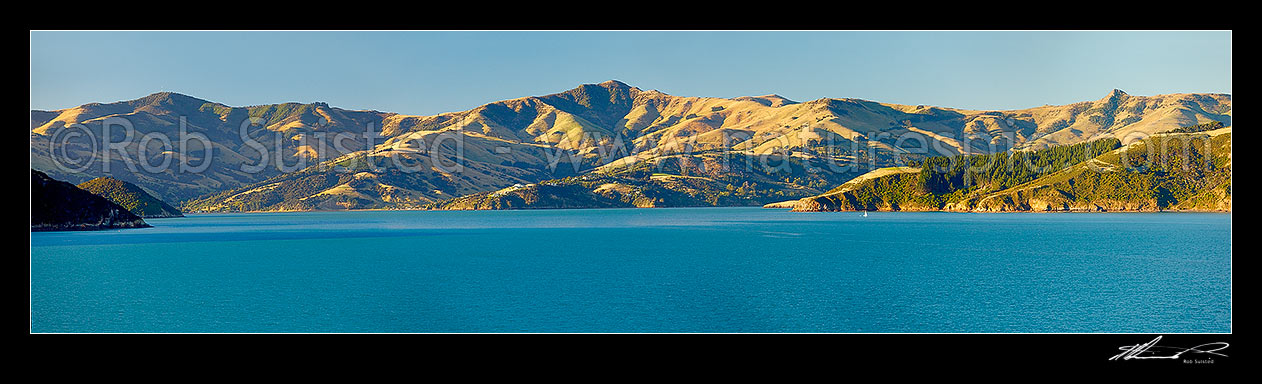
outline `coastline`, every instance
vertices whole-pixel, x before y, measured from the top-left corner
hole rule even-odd
[[[83,231],[97,231],[117,229],[130,229],[149,228],[153,226],[141,220],[133,222],[127,222],[108,224],[86,224],[70,225],[66,224],[52,225],[33,225],[30,229],[30,233],[39,232],[60,232]]]
[[[952,210],[936,209],[928,210],[910,209],[888,210],[794,210],[790,207],[771,206],[767,205],[761,206],[752,205],[746,206],[689,206],[667,207],[604,207],[582,208],[555,208],[551,207],[529,208],[499,209],[384,209],[380,208],[364,209],[332,210],[289,210],[255,211],[203,212],[187,212],[188,215],[260,214],[301,213],[367,212],[394,211],[425,211],[444,212],[467,211],[530,211],[553,210],[639,210],[695,208],[756,208],[773,210],[778,209],[794,213],[832,213],[855,212],[881,212],[888,213],[909,212],[978,213],[1224,213],[1231,214],[1232,210],[1072,210],[1015,210],[997,211],[975,210]]]

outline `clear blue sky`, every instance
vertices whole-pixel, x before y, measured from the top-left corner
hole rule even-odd
[[[852,97],[887,102],[978,109],[1012,109],[1099,99],[1116,87],[1134,95],[1195,92],[1231,93],[1231,32],[639,32],[381,32],[31,32],[31,109],[60,109],[88,103],[134,99],[157,91],[173,91],[233,106],[322,101],[347,109],[369,109],[410,114],[431,114],[469,109],[496,100],[560,92],[581,84],[616,79],[635,86],[681,96],[731,97],[775,93],[801,102],[826,97]]]

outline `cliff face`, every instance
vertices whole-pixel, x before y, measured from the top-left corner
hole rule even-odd
[[[944,210],[951,211],[996,212],[1028,211],[1045,212],[1061,211],[1066,212],[1096,212],[1119,211],[1154,212],[1162,210],[1155,198],[1143,198],[1132,200],[1097,199],[1089,201],[1074,201],[1072,196],[1047,198],[1026,192],[1015,192],[1010,195],[1005,195],[983,201],[974,205],[965,203],[948,205]],[[1060,191],[1049,191],[1053,193],[1060,193]]]
[[[31,231],[51,231],[94,230],[124,228],[135,228],[150,227],[141,218],[122,207],[104,198],[78,188],[71,184],[53,179],[41,172],[32,170],[31,193]]]
[[[840,194],[831,196],[805,198],[800,200],[792,206],[792,211],[801,212],[846,211],[935,211],[941,209],[935,206],[916,202],[902,203],[882,200],[865,202],[857,201],[853,195]]]

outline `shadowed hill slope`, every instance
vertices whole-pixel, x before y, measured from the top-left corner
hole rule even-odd
[[[156,218],[183,217],[182,213],[174,207],[154,197],[136,185],[123,181],[107,177],[99,177],[78,185],[79,188],[97,195],[104,197],[143,218]]]
[[[124,208],[104,198],[78,188],[71,184],[53,179],[40,171],[31,170],[31,231],[51,231],[90,230],[149,227],[142,219]]]

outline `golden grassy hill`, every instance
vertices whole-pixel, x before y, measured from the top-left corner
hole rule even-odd
[[[174,93],[159,93],[135,100],[104,104],[95,103],[57,111],[31,111],[31,166],[76,183],[102,175],[134,181],[163,200],[176,202],[203,201],[233,190],[238,194],[265,186],[261,183],[347,156],[360,156],[369,164],[399,162],[422,165],[416,175],[387,182],[352,178],[355,173],[325,176],[322,190],[295,189],[311,194],[281,198],[296,208],[361,206],[346,201],[368,201],[370,206],[408,206],[590,172],[611,172],[659,165],[682,157],[701,163],[711,152],[748,157],[766,156],[842,164],[849,168],[791,185],[802,187],[930,156],[984,153],[1076,143],[1108,136],[1128,140],[1132,135],[1215,121],[1231,125],[1230,95],[1202,94],[1132,96],[1118,90],[1097,101],[1005,111],[979,111],[930,106],[899,105],[856,99],[822,99],[799,103],[777,95],[724,98],[674,96],[609,80],[553,94],[493,102],[469,110],[428,116],[347,110],[320,103],[290,103],[245,107],[232,107]],[[204,134],[212,143],[208,149],[196,144],[164,152],[154,141],[142,152],[138,136],[127,146],[127,160],[158,162],[164,155],[196,165],[209,157],[212,167],[198,173],[131,170],[115,155],[109,171],[102,170],[99,152],[97,166],[80,172],[59,172],[52,160],[56,151],[89,152],[54,141],[50,134],[67,125],[82,124],[100,138],[104,121],[125,119],[140,132],[178,133],[182,116],[188,131]],[[367,126],[381,136],[370,141],[358,136],[332,144],[331,135],[361,135]],[[255,172],[241,172],[241,167],[258,163],[264,150],[268,156],[267,166]],[[457,158],[465,162],[459,172],[431,165]],[[332,200],[335,195],[341,203],[298,204],[298,199]],[[345,171],[318,166],[313,173]],[[740,172],[727,172],[728,177],[742,177]]]

